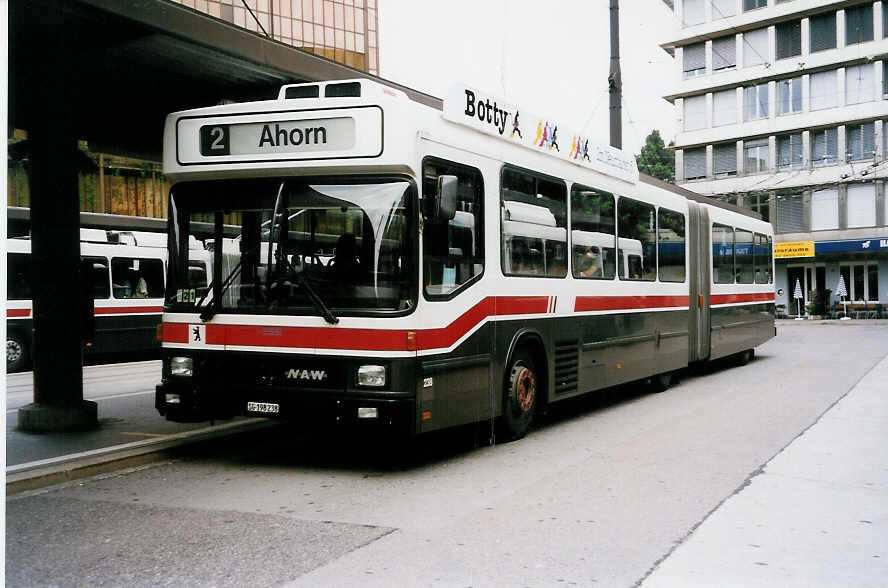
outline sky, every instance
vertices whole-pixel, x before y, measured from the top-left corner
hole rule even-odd
[[[451,85],[459,81],[490,95],[503,98],[541,116],[550,116],[571,130],[601,137],[597,142],[606,145],[609,141],[608,73],[610,53],[608,0],[379,0],[379,53],[380,77],[443,98]],[[677,84],[677,64],[658,44],[669,39],[675,26],[673,13],[659,0],[620,0],[620,46],[623,87],[623,150],[637,155],[650,131],[657,128],[667,144],[675,135],[676,118],[673,106],[662,98]]]

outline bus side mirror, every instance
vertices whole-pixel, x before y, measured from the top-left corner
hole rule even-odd
[[[431,197],[427,211],[426,218],[430,221],[440,223],[446,223],[453,219],[456,211],[457,197],[458,177],[451,175],[440,175],[437,181],[437,187],[435,195]]]

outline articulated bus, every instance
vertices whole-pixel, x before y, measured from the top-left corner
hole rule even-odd
[[[92,358],[134,357],[145,358],[157,357],[161,349],[156,332],[160,323],[164,298],[167,254],[167,235],[163,233],[112,229],[80,228],[80,260],[89,262],[89,280],[93,295],[95,334],[93,341],[84,348],[84,354]],[[31,364],[33,348],[33,304],[31,291],[32,271],[52,271],[52,267],[36,268],[32,261],[30,239],[26,230],[23,234],[7,239],[7,349],[6,366],[9,373],[28,369]],[[192,237],[189,266],[192,280],[205,286],[209,283],[211,253],[205,249],[204,243]],[[60,284],[59,296],[72,296]],[[102,216],[92,214],[93,221]]]
[[[775,336],[772,229],[754,214],[639,178],[634,158],[615,149],[591,145],[590,140],[508,102],[462,86],[454,87],[440,109],[413,101],[400,91],[369,80],[286,85],[275,100],[217,106],[170,114],[164,129],[164,171],[172,181],[169,212],[170,249],[162,328],[163,378],[156,390],[156,409],[170,420],[215,419],[246,415],[319,423],[374,423],[382,428],[414,434],[495,418],[501,438],[521,438],[542,406],[623,383],[642,380],[655,389],[667,389],[676,373],[691,364],[727,357],[748,361],[755,347]],[[187,244],[196,227],[214,234],[212,281],[208,286],[188,273],[192,253]]]

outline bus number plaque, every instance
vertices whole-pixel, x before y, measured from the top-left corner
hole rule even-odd
[[[200,151],[202,156],[221,156],[230,154],[230,134],[228,125],[205,125],[200,127]]]

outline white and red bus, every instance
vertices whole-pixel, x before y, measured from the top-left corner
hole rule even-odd
[[[95,361],[126,357],[145,359],[157,356],[161,348],[156,335],[161,318],[164,297],[167,253],[167,237],[165,233],[111,229],[80,228],[80,253],[82,261],[90,262],[88,278],[92,290],[95,332],[93,339],[84,349],[84,355]],[[26,230],[22,235],[7,238],[6,270],[7,278],[7,312],[6,361],[7,373],[25,370],[31,366],[33,350],[33,325],[32,274],[36,272],[54,272],[51,263],[41,268],[32,261],[30,236]],[[205,285],[209,282],[211,255],[202,242],[192,238],[189,264],[192,279]],[[89,214],[92,223],[101,222],[103,216],[119,222],[120,216]],[[77,295],[67,290],[65,284],[59,284],[59,296]]]
[[[250,415],[330,423],[371,422],[415,434],[495,418],[505,438],[522,437],[540,406],[637,379],[665,389],[675,373],[691,364],[729,356],[748,361],[755,347],[775,335],[772,230],[755,215],[726,205],[704,203],[639,176],[633,157],[611,148],[592,146],[589,140],[511,103],[456,86],[440,108],[419,104],[398,90],[367,80],[285,85],[276,100],[211,107],[171,114],[165,125],[164,171],[172,181],[169,210],[171,246],[162,331],[164,370],[156,395],[157,410],[172,420]],[[213,281],[208,287],[190,279],[187,241],[196,226],[214,228]]]

